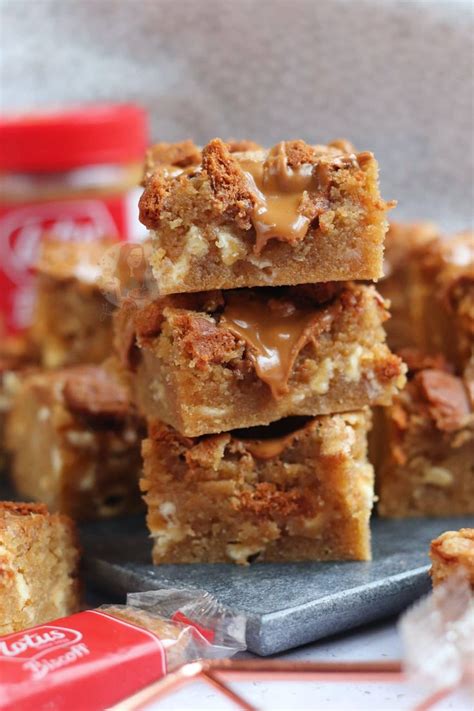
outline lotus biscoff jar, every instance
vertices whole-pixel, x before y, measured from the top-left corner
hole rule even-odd
[[[0,319],[10,332],[26,328],[31,321],[34,298],[34,277],[32,271],[42,239],[52,236],[60,240],[89,241],[104,237],[126,240],[139,239],[143,233],[138,221],[137,192],[147,140],[147,120],[144,110],[132,104],[104,104],[73,108],[69,110],[10,116],[0,119]]]

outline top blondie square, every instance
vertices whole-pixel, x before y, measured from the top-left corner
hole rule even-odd
[[[201,150],[191,140],[173,144],[155,144],[147,155],[143,194],[140,201],[140,220],[150,229],[152,241],[152,266],[160,295],[210,290],[262,286],[280,286],[345,280],[376,280],[382,276],[383,244],[387,226],[387,210],[394,205],[381,199],[378,184],[378,166],[372,152],[357,152],[348,141],[338,140],[326,145],[310,145],[301,140],[283,141],[268,150],[248,141],[225,143],[216,137]]]

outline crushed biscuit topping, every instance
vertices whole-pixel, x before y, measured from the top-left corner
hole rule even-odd
[[[288,381],[296,358],[301,350],[309,341],[315,342],[321,334],[330,330],[334,319],[341,309],[341,305],[339,301],[322,311],[312,308],[298,308],[291,300],[279,299],[262,300],[255,295],[229,294],[221,322],[225,332],[230,332],[247,344],[248,354],[260,379],[268,384],[275,399],[288,392]]]
[[[415,376],[415,380],[428,403],[430,413],[435,422],[438,429],[448,432],[460,429],[464,424],[470,412],[470,408],[466,390],[461,379],[441,370],[428,369],[420,372]]]
[[[237,340],[233,334],[218,327],[212,319],[204,316],[190,314],[185,312],[174,317],[174,324],[179,332],[179,338],[183,348],[194,362],[197,368],[204,368],[211,363],[218,363],[229,358],[236,348]]]
[[[82,366],[69,370],[65,375],[63,394],[66,404],[72,412],[81,415],[97,417],[108,417],[122,419],[130,412],[130,400],[126,389],[102,368],[91,366]]]
[[[309,507],[305,503],[303,492],[301,489],[290,489],[286,491],[279,490],[275,484],[270,482],[261,482],[254,485],[253,489],[245,490],[240,494],[236,508],[251,512],[258,516],[265,515],[269,515],[286,517],[300,513]]]

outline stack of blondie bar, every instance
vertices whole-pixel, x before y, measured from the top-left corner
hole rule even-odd
[[[227,142],[215,138],[200,151],[192,142],[155,145],[148,157],[144,192],[140,203],[141,219],[152,232],[151,263],[161,294],[144,305],[127,298],[115,318],[116,348],[131,384],[134,399],[148,422],[148,436],[143,445],[145,495],[155,563],[278,560],[368,559],[370,555],[369,519],[373,500],[373,470],[366,457],[371,405],[387,405],[404,382],[404,364],[385,344],[386,305],[370,282],[381,277],[387,205],[379,196],[377,164],[371,152],[358,153],[345,141],[313,146],[299,140],[282,142],[268,151],[250,142]]]

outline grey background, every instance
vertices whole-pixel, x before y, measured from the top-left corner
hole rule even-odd
[[[205,0],[0,0],[1,63],[0,86],[2,111],[100,99],[137,100],[151,111],[153,139],[174,140],[189,136],[201,143],[214,136],[253,138],[267,145],[283,138],[302,137],[315,143],[344,135],[360,149],[372,149],[381,162],[383,197],[399,199],[399,207],[391,215],[397,219],[433,219],[449,229],[467,228],[472,221],[474,161],[473,126],[473,4],[466,0]]]

